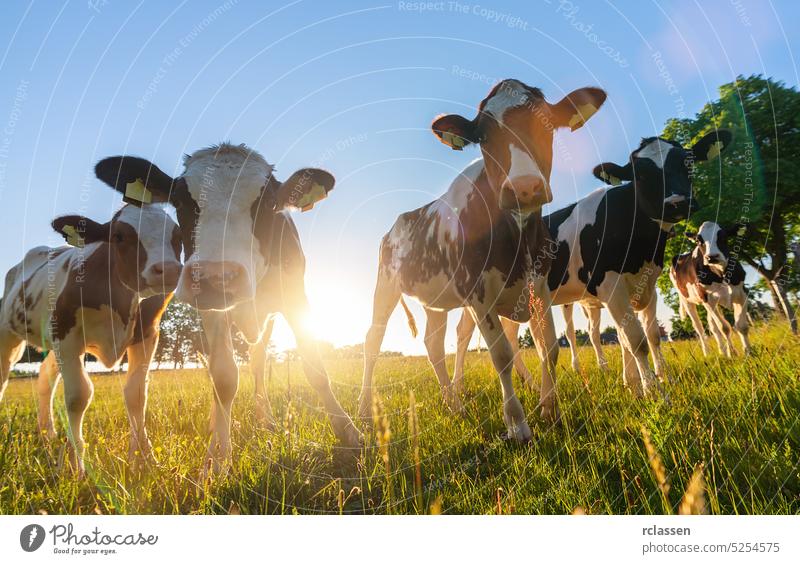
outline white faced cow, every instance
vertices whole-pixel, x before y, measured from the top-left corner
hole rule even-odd
[[[744,236],[745,226],[739,225],[724,229],[714,222],[705,221],[696,234],[686,233],[695,243],[693,251],[674,257],[670,271],[670,278],[678,291],[681,319],[688,313],[700,341],[704,355],[708,355],[707,338],[695,306],[702,305],[707,310],[709,328],[714,336],[722,354],[729,358],[734,350],[731,340],[731,327],[720,310],[720,306],[733,310],[736,330],[741,340],[746,355],[752,352],[748,337],[749,327],[746,308],[747,294],[744,287],[745,271],[735,256],[730,255],[729,238]]]
[[[304,286],[305,259],[294,222],[285,211],[296,208],[308,209],[332,189],[335,181],[332,175],[320,169],[308,168],[298,170],[282,183],[275,177],[272,166],[258,153],[245,146],[224,144],[197,151],[184,159],[184,172],[177,178],[170,177],[147,160],[130,156],[105,158],[96,167],[97,176],[118,191],[146,196],[154,201],[167,202],[175,207],[187,258],[176,292],[176,299],[195,305],[201,314],[209,368],[214,386],[212,433],[207,458],[213,471],[221,470],[231,455],[231,409],[238,385],[238,371],[232,348],[232,330],[238,329],[251,345],[259,348],[270,319],[276,312],[283,313],[295,335],[306,375],[322,399],[339,443],[350,448],[360,448],[361,435],[335,398],[314,341],[302,323],[308,307]],[[263,380],[263,350],[253,360],[259,409],[271,423],[272,415]]]
[[[159,321],[180,275],[181,238],[177,226],[162,210],[152,206],[139,207],[126,205],[107,223],[99,224],[86,217],[72,215],[55,218],[52,227],[76,247],[34,247],[6,276],[4,297],[0,306],[0,399],[12,366],[21,358],[26,343],[49,352],[41,366],[38,383],[39,403],[39,428],[50,437],[55,437],[52,415],[53,392],[60,374],[63,378],[72,457],[80,472],[84,472],[82,421],[93,394],[93,385],[84,368],[82,360],[85,353],[92,353],[108,368],[116,366],[127,351],[128,369],[124,395],[132,432],[129,453],[150,456],[150,444],[144,427],[149,365],[158,340]]]
[[[605,102],[606,94],[595,87],[576,90],[554,105],[546,102],[540,90],[514,80],[503,80],[480,104],[476,118],[469,120],[456,114],[436,118],[431,127],[443,143],[458,151],[468,144],[479,144],[483,158],[469,165],[453,182],[444,195],[419,209],[402,214],[382,240],[372,322],[365,343],[365,364],[359,414],[368,419],[372,405],[372,375],[388,319],[403,294],[417,298],[425,307],[427,318],[425,341],[429,358],[439,378],[444,398],[455,410],[460,407],[450,389],[450,382],[444,362],[444,331],[448,310],[466,306],[475,316],[501,381],[504,404],[504,418],[510,438],[525,442],[532,437],[521,403],[515,394],[511,379],[512,354],[498,315],[515,316],[521,321],[529,320],[529,286],[537,297],[531,330],[549,360],[544,364],[541,397],[542,416],[553,421],[557,416],[554,370],[558,352],[546,284],[548,234],[541,217],[541,206],[552,199],[549,180],[551,171],[553,136],[555,127],[579,128]]]
[[[696,204],[692,196],[691,165],[716,157],[730,143],[731,134],[720,129],[705,136],[689,149],[685,149],[675,142],[656,137],[644,139],[624,166],[605,162],[594,169],[595,176],[613,184],[628,183],[598,189],[576,203],[544,217],[551,237],[556,241],[557,249],[550,265],[548,284],[553,304],[569,304],[577,301],[586,306],[599,318],[599,307],[607,307],[620,333],[624,364],[624,382],[638,395],[645,394],[657,383],[648,364],[648,344],[652,350],[657,377],[663,380],[665,367],[660,351],[660,336],[656,316],[657,297],[655,285],[663,267],[665,245],[673,225],[687,217]],[[462,331],[472,331],[468,315],[462,315]],[[641,314],[644,329],[637,318],[636,312]],[[456,375],[463,374],[463,368],[456,367]]]

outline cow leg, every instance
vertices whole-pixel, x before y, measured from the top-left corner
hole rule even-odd
[[[265,384],[266,354],[266,346],[269,342],[274,326],[274,317],[269,317],[265,330],[258,342],[250,346],[249,353],[251,371],[254,377],[255,389],[255,414],[257,424],[268,430],[273,430],[276,425]]]
[[[605,357],[602,345],[601,332],[601,308],[595,307],[586,307],[582,306],[583,312],[588,321],[590,341],[593,347],[596,357],[598,365],[601,370],[608,370],[608,363]]]
[[[2,400],[11,372],[13,365],[18,362],[24,352],[25,342],[12,332],[4,330],[0,330],[0,401]]]
[[[570,347],[571,357],[571,364],[574,371],[580,372],[580,368],[574,324],[573,315],[574,304],[572,303],[562,305],[562,310],[566,326],[565,334]]]
[[[535,389],[535,385],[531,374],[524,362],[520,353],[518,336],[520,324],[508,318],[501,318],[501,322],[505,334],[511,347],[514,360],[514,368],[527,387],[531,389]]]
[[[45,435],[47,439],[54,439],[57,435],[53,421],[53,402],[54,392],[60,378],[60,374],[56,358],[55,352],[50,351],[45,358],[40,367],[37,383],[38,403],[38,428],[40,432]]]
[[[443,401],[450,410],[456,413],[461,413],[463,409],[460,399],[452,390],[449,374],[446,365],[444,340],[447,324],[447,312],[425,308],[427,317],[424,339],[429,361],[433,368],[438,380]]]
[[[622,355],[623,369],[623,385],[630,390],[637,397],[642,397],[642,387],[636,360],[632,353],[620,341],[620,347]]]
[[[157,347],[159,335],[155,331],[150,335],[145,335],[141,342],[133,344],[127,348],[128,364],[127,378],[124,390],[124,397],[131,429],[128,457],[129,460],[155,460],[152,451],[152,447],[147,434],[145,422],[147,402],[147,394],[149,379],[149,369],[152,357]]]
[[[605,280],[597,290],[602,290],[604,302],[616,324],[622,343],[635,358],[641,382],[642,394],[646,395],[654,388],[659,388],[658,381],[649,366],[647,337],[631,305],[629,294],[624,288],[624,282],[617,276],[611,276],[607,275]]]
[[[749,330],[749,322],[746,307],[747,296],[741,291],[741,296],[735,296],[733,306],[735,325],[736,330],[741,340],[745,356],[746,355],[750,355],[752,351],[748,336]]]
[[[295,336],[306,377],[321,399],[325,408],[335,435],[341,446],[347,448],[360,449],[363,443],[362,435],[337,400],[330,386],[330,381],[321,359],[316,341],[312,337],[307,331],[303,322],[305,312],[308,310],[308,305],[304,294],[298,294],[286,305],[284,314]]]
[[[513,356],[511,348],[505,335],[498,315],[492,309],[483,307],[482,304],[476,304],[475,313],[478,327],[487,345],[494,366],[500,377],[503,399],[503,416],[509,438],[522,443],[528,442],[532,436],[522,405],[513,388],[512,374]]]
[[[702,350],[705,357],[708,357],[708,339],[704,328],[695,304],[684,300],[681,298],[682,301],[681,306],[685,312],[689,315],[692,325],[700,341]],[[715,332],[711,328],[711,321],[709,318],[709,327],[713,333]]]
[[[454,373],[452,384],[453,392],[460,397],[463,393],[463,382],[465,358],[468,350],[469,342],[475,329],[476,324],[472,314],[468,308],[464,308],[457,327],[457,344]]]
[[[68,437],[71,445],[70,456],[73,465],[81,476],[85,474],[85,468],[83,458],[85,446],[82,430],[82,424],[85,412],[93,397],[93,385],[83,366],[83,354],[72,353],[62,348],[58,355],[59,367],[63,378],[64,396],[68,420]]]
[[[380,269],[373,300],[373,311],[372,322],[365,339],[364,348],[364,367],[362,387],[359,399],[359,417],[363,420],[372,421],[373,390],[372,383],[375,364],[378,357],[388,321],[397,304],[401,297],[401,292],[396,280]]]
[[[539,406],[543,420],[553,423],[560,421],[556,390],[556,368],[559,352],[559,348],[555,330],[550,292],[545,277],[538,277],[533,280],[533,292],[529,325],[541,362],[541,382]]]
[[[231,414],[232,406],[238,387],[238,368],[235,362],[231,331],[224,312],[210,311],[202,311],[201,316],[204,333],[208,342],[208,349],[207,353],[208,367],[213,384],[212,415],[211,419],[212,431],[204,464],[204,473],[218,473],[224,470],[231,456]]]
[[[661,348],[661,336],[657,318],[657,296],[655,292],[645,309],[640,312],[641,317],[653,361],[656,376],[662,383],[665,382],[666,372],[666,365]]]
[[[731,358],[730,343],[730,327],[724,319],[716,303],[717,302],[708,302],[704,304],[708,315],[709,326],[716,339],[721,354],[727,358]],[[728,333],[726,336],[726,328]]]

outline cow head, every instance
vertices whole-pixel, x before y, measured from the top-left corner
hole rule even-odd
[[[143,297],[173,292],[181,272],[181,238],[179,228],[170,217],[159,207],[147,205],[139,207],[125,204],[113,217],[111,221],[101,224],[83,216],[75,215],[60,216],[52,221],[52,227],[72,245],[80,247],[94,243],[110,243],[114,267],[123,285]]]
[[[698,208],[697,200],[693,198],[692,185],[693,164],[714,159],[729,146],[732,136],[729,131],[720,129],[706,135],[690,148],[686,149],[676,142],[657,137],[643,139],[639,148],[631,154],[628,164],[623,166],[612,163],[603,163],[595,167],[594,175],[605,182],[612,184],[619,184],[623,181],[630,181],[634,182],[639,204],[646,214],[654,220],[672,224],[687,218],[691,212]]]
[[[470,121],[459,115],[451,114],[438,117],[432,124],[433,131],[443,143],[458,151],[470,143],[480,144],[486,172],[490,185],[497,196],[501,208],[528,213],[540,210],[543,205],[553,200],[549,181],[552,164],[552,150],[554,130],[559,127],[570,127],[573,131],[581,127],[602,105],[606,98],[605,92],[597,88],[583,88],[572,92],[556,104],[548,104],[540,90],[509,78],[497,84],[480,104],[477,116]]]
[[[283,182],[276,180],[271,165],[258,153],[245,146],[224,143],[185,156],[183,174],[173,179],[147,160],[135,157],[121,156],[107,158],[96,164],[96,175],[102,180],[131,199],[168,202],[175,207],[187,259],[176,292],[176,298],[204,310],[224,310],[254,297],[257,283],[265,274],[269,261],[272,242],[272,229],[276,215],[290,209],[309,209],[333,188],[335,180],[330,173],[314,168],[300,169]]]
[[[729,245],[730,238],[744,236],[747,227],[742,224],[736,224],[728,228],[722,228],[716,222],[706,221],[701,226],[697,233],[686,232],[686,236],[696,243],[697,252],[702,255],[703,262],[709,269],[722,276],[727,269],[731,255]]]

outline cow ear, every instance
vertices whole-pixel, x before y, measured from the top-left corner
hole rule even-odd
[[[622,181],[629,181],[633,179],[632,168],[630,163],[625,166],[624,167],[613,163],[602,163],[593,168],[593,175],[597,178],[611,185],[618,185],[622,183]]]
[[[299,209],[303,211],[309,210],[318,202],[325,198],[334,187],[335,179],[333,175],[326,171],[314,168],[304,168],[293,173],[290,178],[281,184],[277,191],[275,201],[275,211],[280,211],[288,209]]]
[[[551,106],[555,120],[554,125],[558,127],[568,127],[573,131],[583,126],[599,109],[605,101],[607,96],[605,92],[601,89],[593,87],[587,87],[573,91],[556,104]]]
[[[55,218],[51,224],[54,230],[62,235],[68,244],[77,247],[83,247],[87,244],[97,242],[108,241],[110,237],[110,223],[100,224],[84,216],[76,215],[67,215]]]
[[[732,140],[732,134],[729,130],[723,129],[719,129],[709,133],[699,140],[692,146],[691,151],[696,162],[702,162],[712,160],[720,155],[730,144]]]
[[[726,229],[727,234],[734,235],[740,237],[744,236],[747,230],[747,224],[737,223]]]
[[[169,202],[176,180],[162,171],[148,160],[136,157],[126,156],[107,157],[96,164],[95,171],[97,178],[101,180],[122,194],[125,202],[138,206],[155,202]]]
[[[437,117],[433,122],[431,126],[433,132],[439,139],[444,144],[455,150],[461,150],[467,145],[478,142],[480,137],[477,131],[477,125],[476,120],[471,121],[457,114],[450,114]]]

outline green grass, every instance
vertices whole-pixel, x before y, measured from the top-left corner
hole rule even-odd
[[[12,379],[0,409],[0,513],[229,513],[426,513],[436,506],[446,513],[571,513],[577,506],[589,513],[662,513],[676,510],[693,471],[702,462],[708,512],[726,514],[797,514],[800,510],[800,342],[781,324],[753,329],[756,353],[749,359],[722,360],[717,354],[705,361],[696,342],[666,343],[664,352],[674,380],[668,386],[670,404],[655,400],[636,401],[621,386],[619,349],[609,346],[610,373],[597,371],[590,347],[581,348],[581,358],[591,391],[584,390],[582,377],[568,369],[568,351],[562,350],[559,365],[559,394],[563,425],[551,429],[533,412],[538,396],[517,384],[535,436],[531,445],[520,446],[504,441],[499,384],[485,352],[469,354],[466,370],[466,417],[453,416],[443,407],[433,373],[424,358],[384,358],[379,361],[375,379],[391,432],[388,449],[388,473],[372,431],[364,456],[355,459],[335,448],[332,432],[297,363],[275,366],[268,384],[274,411],[283,428],[271,433],[255,428],[253,413],[253,381],[244,367],[234,411],[234,456],[230,473],[206,485],[200,482],[200,468],[206,445],[211,386],[204,371],[154,372],[149,393],[148,427],[159,464],[139,472],[127,464],[128,426],[122,395],[123,378],[117,375],[95,377],[95,398],[85,418],[87,479],[77,480],[63,460],[65,413],[60,389],[55,401],[59,438],[51,445],[37,434],[34,379]],[[326,362],[336,391],[346,410],[354,414],[362,366],[358,359]],[[667,471],[670,488],[665,500],[652,474],[642,438],[642,427],[647,429]],[[408,434],[409,391],[416,393],[422,485],[416,496],[413,444]],[[538,376],[534,352],[525,351],[526,360]]]

